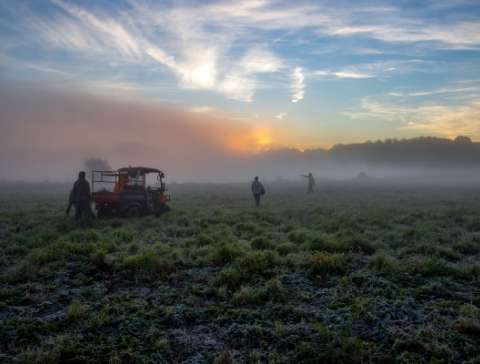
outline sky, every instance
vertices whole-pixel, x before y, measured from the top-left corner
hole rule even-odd
[[[59,173],[60,167],[91,154],[135,162],[156,161],[151,155],[163,153],[171,164],[189,161],[197,166],[199,157],[209,165],[224,155],[243,156],[272,148],[327,148],[337,143],[430,135],[451,138],[461,134],[480,141],[480,4],[479,0],[369,1],[324,0],[303,1],[249,0],[245,1],[55,0],[0,0],[0,128],[0,178],[27,176],[26,169],[37,168],[41,175]],[[51,162],[61,157],[64,162]]]

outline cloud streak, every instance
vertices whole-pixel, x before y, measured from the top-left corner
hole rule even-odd
[[[54,19],[45,19],[38,16],[33,19],[30,26],[33,32],[50,46],[73,50],[86,54],[92,53],[103,54],[113,60],[118,56],[147,67],[150,61],[157,62],[171,71],[178,77],[181,88],[207,90],[222,93],[229,98],[248,102],[252,101],[258,84],[257,75],[278,72],[283,66],[282,62],[274,53],[263,46],[254,45],[247,48],[238,61],[232,61],[226,54],[234,39],[225,40],[231,36],[212,36],[203,20],[195,18],[199,11],[194,9],[174,8],[167,11],[170,16],[154,17],[148,8],[137,6],[126,15],[122,12],[114,19],[104,14],[94,14],[88,10],[61,0],[53,0],[54,4],[64,12],[56,14]],[[164,35],[160,37],[151,30],[156,27],[162,28]],[[222,65],[221,56],[230,63]],[[166,48],[157,46],[164,43]]]
[[[380,61],[354,65],[347,66],[340,69],[323,69],[311,71],[311,75],[314,77],[337,79],[357,79],[380,78],[390,77],[395,74],[402,74],[422,70],[424,71],[430,69],[431,71],[431,65],[429,62],[417,59],[412,59],[410,60],[398,60]]]
[[[475,101],[468,104],[455,106],[436,105],[428,106],[423,106],[413,110],[413,115],[402,129],[425,133],[431,133],[452,138],[458,135],[465,135],[473,137],[477,139],[480,137],[480,101]]]
[[[476,93],[480,92],[480,86],[467,86],[459,87],[461,86],[448,85],[450,86],[428,90],[424,90],[404,92],[391,92],[387,93],[388,96],[399,97],[420,97],[437,95],[465,93]]]
[[[352,118],[361,120],[378,119],[386,122],[399,124],[398,130],[405,131],[411,131],[427,135],[432,134],[445,137],[453,138],[459,135],[466,135],[478,139],[480,138],[480,99],[469,101],[463,104],[457,104],[453,105],[434,103],[426,103],[414,106],[383,102],[367,97],[362,100],[361,107],[361,111],[347,112],[346,114]]]
[[[330,76],[336,78],[351,78],[355,79],[370,78],[374,77],[372,74],[364,73],[356,71],[351,70],[350,72],[349,70],[337,71],[319,70],[314,72],[314,75],[319,76]]]
[[[129,1],[126,6],[108,9],[97,6],[89,8],[61,0],[51,0],[56,7],[56,11],[40,14],[30,14],[28,19],[31,35],[53,47],[74,50],[86,55],[107,57],[113,61],[119,57],[146,67],[152,67],[152,60],[175,74],[182,88],[206,90],[221,93],[229,98],[248,102],[252,101],[263,74],[282,72],[285,78],[289,77],[287,69],[291,67],[300,67],[307,72],[307,66],[295,64],[293,60],[283,59],[274,53],[257,33],[266,32],[282,32],[298,38],[305,34],[335,37],[367,37],[390,43],[430,43],[438,48],[480,47],[479,21],[465,20],[440,24],[415,17],[392,5],[376,6],[344,6],[332,7],[322,2],[304,2],[292,4],[284,1],[262,0],[248,0],[235,3],[217,2],[195,5],[182,4],[146,3],[135,0]],[[355,79],[376,77],[374,70],[348,69],[333,70],[325,69],[316,71],[317,76]],[[367,54],[378,55],[381,51],[363,48]],[[363,49],[356,47],[352,53]]]
[[[82,8],[60,0],[53,0],[51,1],[72,17],[77,19],[87,30],[87,34],[94,35],[91,37],[96,39],[103,47],[109,46],[119,51],[122,56],[126,56],[135,59],[141,57],[141,42],[121,25],[119,22],[109,18],[102,19],[94,15],[90,12]],[[74,42],[71,44],[74,46],[78,43]]]
[[[305,86],[304,81],[305,79],[302,68],[298,67],[297,67],[293,70],[292,75],[292,83],[291,90],[292,88],[292,93],[291,102],[296,103],[300,101],[304,98],[305,90]]]

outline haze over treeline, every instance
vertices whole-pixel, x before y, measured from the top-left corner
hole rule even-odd
[[[450,179],[456,176],[457,178],[480,175],[480,143],[472,142],[470,138],[463,136],[459,136],[453,140],[435,137],[420,137],[400,140],[391,139],[348,144],[338,144],[329,149],[314,149],[302,151],[291,149],[271,151],[263,153],[257,162],[261,170],[266,171],[272,176],[276,172],[278,176],[293,177],[304,171],[311,170],[319,177],[332,178],[352,178],[363,172],[372,177],[430,177]]]
[[[432,137],[421,137],[397,140],[393,139],[351,144],[337,144],[330,148],[316,148],[304,150],[283,147],[279,137],[272,132],[257,129],[249,122],[231,122],[232,116],[220,113],[188,111],[171,104],[148,103],[125,99],[119,100],[60,90],[44,90],[17,87],[0,89],[0,180],[53,181],[69,181],[75,178],[78,170],[85,169],[85,161],[91,158],[102,158],[113,168],[131,165],[145,165],[164,169],[170,181],[189,182],[229,182],[250,180],[254,174],[266,179],[286,178],[290,179],[299,178],[299,174],[311,171],[319,178],[353,178],[363,171],[370,177],[431,175],[449,177],[464,175],[476,175],[480,161],[480,143],[473,142],[467,137],[459,136],[455,140]],[[323,135],[318,135],[319,142]]]

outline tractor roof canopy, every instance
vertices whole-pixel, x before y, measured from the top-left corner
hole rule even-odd
[[[152,173],[159,173],[163,175],[163,172],[158,169],[148,167],[144,167],[140,166],[138,167],[125,167],[118,169],[119,174],[120,173],[127,173],[129,176],[134,177],[139,175],[144,176],[145,174]]]

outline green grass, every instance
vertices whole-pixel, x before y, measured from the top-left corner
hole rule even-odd
[[[68,305],[67,311],[65,316],[66,320],[71,321],[79,321],[86,318],[86,316],[88,312],[88,306],[84,304],[83,304],[77,299],[73,299],[69,306]]]
[[[475,363],[480,357],[480,223],[480,199],[476,188],[455,189],[381,185],[372,187],[343,182],[324,182],[317,193],[306,197],[303,185],[271,185],[261,208],[255,209],[246,185],[171,185],[173,211],[158,218],[151,216],[135,219],[106,219],[79,225],[64,216],[64,194],[31,197],[11,194],[0,198],[0,361],[10,363],[102,362],[107,363],[454,363]]]
[[[162,256],[152,250],[146,250],[139,253],[124,256],[118,264],[116,268],[116,272],[121,273],[132,274],[136,277],[146,278],[151,280],[160,279],[167,276],[171,273],[175,272],[176,268],[174,263],[172,260]]]
[[[348,267],[347,266],[346,257],[342,254],[333,254],[326,252],[315,252],[311,257],[310,261],[308,265],[308,273],[313,277],[321,277],[323,278],[329,275],[338,275],[346,272]]]

